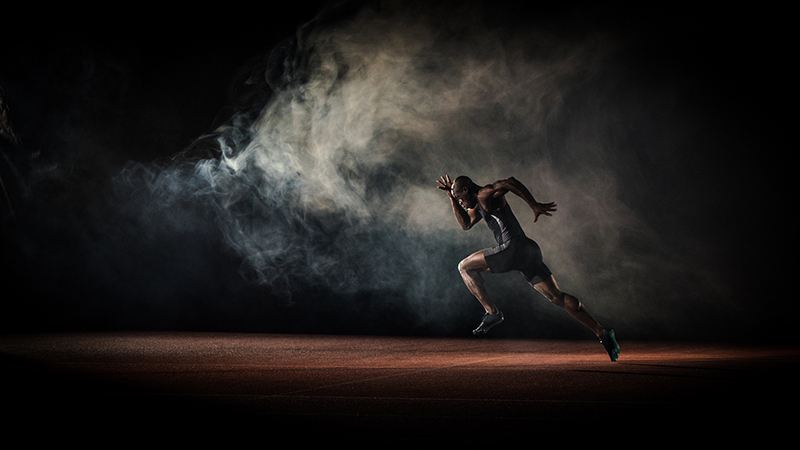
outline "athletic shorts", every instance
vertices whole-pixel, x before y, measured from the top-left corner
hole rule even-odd
[[[550,278],[552,273],[542,260],[542,254],[540,248],[536,242],[524,236],[521,236],[499,246],[492,248],[488,248],[484,250],[484,256],[491,272],[494,273],[503,273],[515,270],[521,272],[527,281],[531,284],[535,284]]]

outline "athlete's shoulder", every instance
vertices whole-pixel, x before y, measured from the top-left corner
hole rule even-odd
[[[492,197],[496,198],[505,195],[508,191],[508,185],[507,179],[503,180],[499,180],[492,184],[484,186],[478,191],[478,196],[481,197],[482,196],[486,198]]]
[[[508,191],[504,190],[500,190],[496,184],[491,185],[486,185],[479,190],[477,194],[478,201],[486,211],[494,211],[505,205],[504,194]]]
[[[495,194],[496,189],[494,185],[487,185],[480,187],[477,192],[477,195],[478,199],[487,199],[493,197]]]

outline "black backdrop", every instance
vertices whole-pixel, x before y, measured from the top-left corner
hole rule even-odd
[[[449,247],[447,280],[465,305],[438,314],[439,319],[415,324],[416,313],[402,293],[392,289],[362,289],[345,293],[319,285],[295,285],[289,299],[241,274],[242,257],[224,244],[212,213],[194,212],[201,220],[175,227],[137,229],[144,201],[130,197],[147,189],[118,196],[113,179],[132,161],[148,163],[179,154],[231,117],[244,104],[263,102],[272,94],[244,82],[267,54],[320,11],[324,2],[296,2],[258,11],[234,4],[214,9],[162,10],[155,5],[117,13],[74,10],[41,11],[28,8],[6,19],[0,77],[5,118],[2,140],[3,224],[2,327],[6,332],[137,329],[462,335],[475,325],[480,313],[454,270],[457,260],[473,250],[455,242]],[[523,11],[502,2],[491,2],[487,21],[499,27],[540,29],[567,40],[594,30],[608,33],[625,44],[621,58],[631,80],[656,92],[664,86],[682,107],[663,112],[667,120],[691,110],[693,126],[691,145],[673,147],[663,171],[649,165],[647,195],[627,194],[628,204],[668,242],[681,242],[684,235],[710,250],[691,278],[665,280],[652,296],[678,292],[687,300],[668,321],[658,319],[672,309],[654,299],[619,299],[638,312],[619,333],[624,337],[646,339],[790,339],[796,307],[790,290],[794,241],[784,234],[790,226],[789,144],[784,139],[790,126],[784,107],[793,104],[786,84],[785,28],[779,11],[724,11],[668,5],[626,9],[590,3],[534,4]],[[558,323],[498,330],[498,336],[566,337],[587,335]],[[707,299],[696,284],[705,278],[704,270],[725,285],[725,303]],[[635,139],[659,139],[661,133],[640,127],[629,131]],[[330,18],[335,21],[356,13],[360,3]],[[127,202],[139,209],[119,208]]]

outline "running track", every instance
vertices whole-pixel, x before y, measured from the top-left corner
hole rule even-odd
[[[485,336],[478,339],[202,333],[93,333],[87,334],[0,335],[0,372],[4,384],[5,435],[22,434],[38,442],[114,443],[113,448],[124,439],[146,442],[209,443],[214,439],[238,449],[238,439],[262,447],[285,447],[288,442],[372,443],[403,446],[431,442],[483,445],[507,442],[527,442],[526,447],[574,442],[653,444],[737,443],[746,438],[756,438],[762,447],[783,441],[796,424],[798,391],[795,380],[800,356],[799,348],[690,343],[621,341],[621,360],[612,364],[596,341],[505,340]]]

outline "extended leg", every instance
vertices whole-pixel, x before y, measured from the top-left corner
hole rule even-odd
[[[571,315],[589,328],[596,334],[598,338],[602,338],[603,328],[589,313],[581,302],[575,297],[560,290],[557,285],[554,278],[552,277],[536,284],[533,287],[552,303],[564,309]]]
[[[592,330],[600,340],[612,361],[616,361],[620,351],[613,330],[602,327],[589,313],[581,302],[575,297],[560,290],[557,285],[552,275],[550,278],[534,285],[533,287],[551,302],[563,308],[572,316]]]

